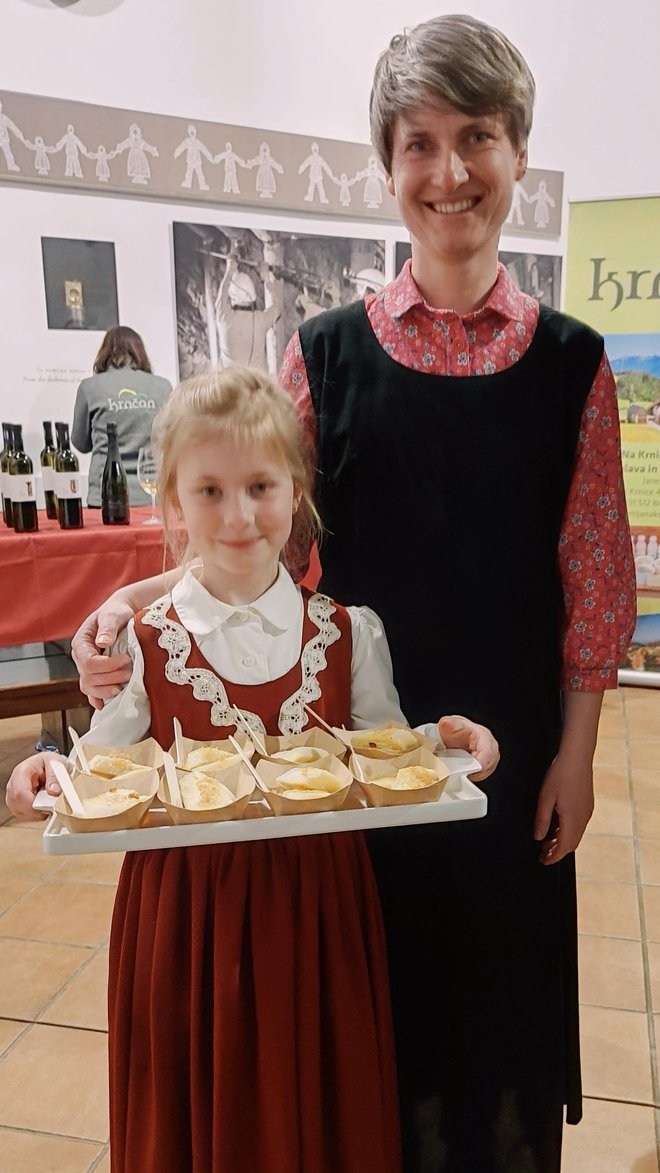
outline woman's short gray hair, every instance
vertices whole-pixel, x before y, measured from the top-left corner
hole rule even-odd
[[[444,100],[465,114],[480,115],[500,112],[506,117],[509,136],[516,150],[524,146],[531,129],[535,89],[533,76],[523,56],[500,31],[468,15],[446,15],[432,19],[393,37],[388,48],[377,61],[370,101],[370,115],[372,142],[388,174],[391,169],[393,129],[398,116]]]

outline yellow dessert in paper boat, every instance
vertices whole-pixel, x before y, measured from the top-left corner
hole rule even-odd
[[[190,771],[206,765],[221,766],[227,766],[239,760],[239,755],[232,751],[212,746],[202,746],[189,752],[184,759],[183,766]]]
[[[90,774],[97,777],[112,779],[139,769],[143,768],[140,764],[134,761],[124,754],[118,753],[116,754],[95,754],[88,762]]]
[[[86,814],[80,815],[73,813],[63,794],[58,797],[54,809],[69,832],[75,833],[82,832],[86,833],[127,830],[137,828],[143,821],[155,797],[158,787],[158,772],[155,767],[141,765],[131,762],[130,771],[123,768],[123,759],[120,770],[112,780],[100,774],[80,772],[73,776],[72,781],[82,803]]]
[[[275,786],[282,797],[308,801],[315,798],[327,797],[343,788],[342,782],[334,775],[326,770],[313,767],[303,767],[287,771],[275,779]]]
[[[99,794],[82,800],[87,817],[93,818],[110,816],[123,812],[141,801],[143,797],[137,791],[124,787],[117,787],[113,786]]]
[[[398,769],[394,775],[379,776],[373,780],[377,785],[393,790],[416,790],[434,784],[439,778],[437,771],[421,766],[410,766]]]
[[[179,787],[184,807],[190,810],[203,810],[227,806],[236,801],[236,797],[229,788],[218,779],[210,776],[199,770],[193,770],[188,774],[179,776]]]
[[[364,756],[370,756],[375,753],[381,756],[400,756],[416,749],[419,744],[419,738],[412,730],[400,727],[382,727],[358,731],[351,735],[351,743],[355,752]]]
[[[447,767],[424,750],[418,750],[416,755],[423,760],[396,769],[385,762],[371,762],[367,770],[356,761],[356,770],[360,784],[370,805],[379,807],[387,806],[413,804],[438,800],[441,796],[449,774]]]
[[[344,803],[349,792],[353,777],[349,770],[335,757],[326,754],[321,765],[301,765],[286,769],[286,764],[264,758],[257,764],[257,771],[266,789],[265,797],[275,815],[289,815],[326,812],[339,809]]]
[[[281,750],[271,755],[274,761],[290,762],[302,765],[314,762],[328,756],[328,751],[321,748],[309,745],[302,745],[286,749]]]

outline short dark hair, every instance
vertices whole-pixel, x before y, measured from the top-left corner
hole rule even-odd
[[[139,334],[130,328],[123,326],[116,326],[107,331],[95,360],[93,368],[94,373],[102,373],[110,367],[117,368],[128,365],[135,369],[151,373],[151,367],[144,344]]]

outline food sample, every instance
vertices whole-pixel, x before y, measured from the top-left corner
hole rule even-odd
[[[188,753],[183,764],[185,768],[191,770],[206,765],[218,765],[227,766],[234,763],[238,759],[238,755],[233,752],[209,746],[202,746]]]
[[[353,748],[359,752],[363,750],[367,751],[372,750],[394,754],[401,754],[406,753],[417,748],[418,742],[417,738],[411,730],[402,728],[395,728],[379,727],[374,729],[361,731],[352,737]]]
[[[436,771],[422,766],[410,766],[398,770],[395,775],[378,777],[371,780],[374,784],[393,790],[408,790],[419,789],[431,785],[438,780],[439,776]]]
[[[82,799],[87,817],[104,817],[118,814],[146,798],[134,790],[114,786],[98,795]]]
[[[194,770],[186,776],[179,776],[179,786],[184,807],[193,810],[203,810],[226,806],[236,801],[235,795],[220,781],[198,770]]]
[[[294,787],[292,788],[278,791],[279,796],[282,797],[297,800],[307,800],[328,797],[330,792],[323,790],[319,790],[301,787]]]
[[[110,779],[129,772],[143,768],[123,754],[103,755],[98,754],[93,756],[89,762],[89,773],[96,776]]]
[[[341,789],[343,784],[336,776],[326,770],[308,766],[287,771],[276,779],[277,792],[288,797],[303,797],[308,798],[324,797]],[[292,790],[305,790],[305,795],[291,794]]]
[[[323,757],[327,756],[327,751],[311,746],[301,746],[279,751],[272,755],[273,759],[279,761],[284,761],[302,764],[316,761]]]

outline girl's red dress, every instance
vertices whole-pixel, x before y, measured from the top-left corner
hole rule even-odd
[[[399,1132],[394,1052],[383,928],[370,861],[361,834],[342,834],[128,853],[121,873],[111,932],[109,989],[111,1154],[113,1173],[400,1173]],[[166,748],[172,744],[172,719],[178,715],[186,735],[203,741],[225,737],[234,730],[210,724],[211,704],[194,699],[191,687],[168,682],[163,674],[168,655],[158,644],[158,632],[137,618],[136,630],[145,658],[145,684],[152,703],[152,735]],[[350,724],[351,638],[349,615],[339,607],[333,617],[342,637],[326,650],[327,668],[317,676],[323,694],[313,707],[331,724]],[[260,715],[269,733],[278,733],[278,708],[301,684],[300,664],[278,680],[254,687],[224,682],[231,702]],[[193,641],[187,666],[211,670]],[[312,633],[306,607],[303,646]]]

